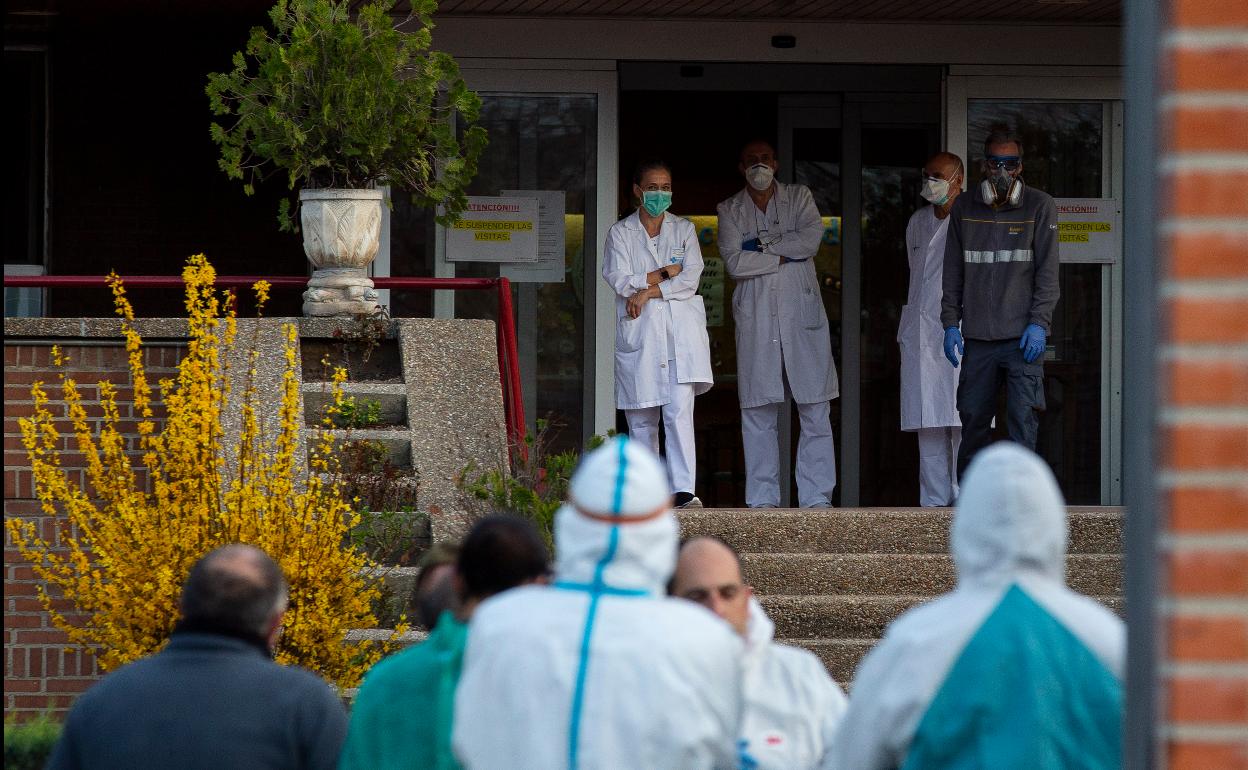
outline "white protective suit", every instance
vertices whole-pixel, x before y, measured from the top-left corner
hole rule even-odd
[[[678,529],[658,459],[635,442],[620,436],[586,457],[572,480],[568,503],[556,514],[556,581],[550,586],[517,588],[485,601],[472,617],[456,701],[452,744],[458,760],[468,769],[646,768],[661,769],[735,768],[739,764],[736,744],[742,712],[742,643],[729,626],[697,605],[663,595],[677,558]]]
[[[693,385],[695,396],[708,391],[713,381],[703,298],[696,293],[704,265],[694,225],[687,220],[665,212],[655,249],[636,211],[609,229],[604,253],[603,276],[617,295],[615,378],[617,409],[628,410],[665,405],[671,400],[668,360],[676,361],[676,381]],[[628,317],[627,298],[648,287],[646,274],[674,263],[682,263],[681,274],[657,284],[663,297],[646,301],[637,320]]]
[[[778,425],[778,405],[791,396],[799,412],[800,429],[796,468],[800,506],[828,505],[836,484],[835,447],[829,416],[830,400],[839,396],[837,373],[831,355],[830,330],[813,259],[825,231],[809,188],[775,182],[775,190],[765,212],[759,210],[745,189],[718,205],[718,246],[726,268],[736,283],[732,298],[738,361],[738,390],[742,414],[742,430],[747,476],[746,503],[751,506],[780,504]],[[767,253],[742,249],[743,242],[759,237],[764,228],[769,242]],[[800,261],[781,263],[780,256]]]
[[[956,458],[960,439],[961,420],[956,407],[956,394],[960,369],[950,366],[943,352],[944,331],[940,319],[945,240],[950,219],[937,219],[934,206],[925,206],[914,213],[907,224],[906,241],[910,278],[907,304],[903,307],[897,337],[901,355],[901,430],[918,432],[920,449],[920,504],[925,506],[946,505],[957,496]]]
[[[820,767],[830,753],[837,728],[847,706],[846,696],[828,673],[819,659],[807,650],[773,642],[774,626],[755,597],[750,598],[745,659],[745,714],[742,731],[743,766],[761,770],[808,770]]]
[[[833,760],[824,767],[860,770],[959,767],[1027,768],[1037,770],[1120,768],[1125,629],[1121,621],[1101,604],[1071,591],[1063,584],[1067,529],[1064,503],[1051,472],[1041,459],[1016,444],[1002,441],[980,453],[967,471],[950,535],[959,583],[954,591],[900,616],[862,663],[855,678],[850,705],[837,736]]]

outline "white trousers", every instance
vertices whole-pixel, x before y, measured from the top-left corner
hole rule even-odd
[[[830,401],[794,405],[799,415],[800,430],[795,471],[798,489],[798,502],[801,507],[824,506],[829,505],[836,482],[835,445],[830,419]],[[758,407],[742,408],[742,431],[746,469],[746,504],[751,507],[780,505],[778,426],[782,404],[769,404]]]
[[[693,493],[696,474],[696,457],[694,427],[694,389],[692,384],[676,382],[676,363],[669,360],[667,368],[671,398],[668,404],[640,409],[624,410],[631,440],[639,441],[659,456],[659,426],[661,418],[665,431],[665,456],[671,493],[684,492]]]
[[[956,471],[956,463],[962,430],[958,427],[939,427],[935,428],[922,428],[917,431],[920,461],[919,470],[920,492],[920,506],[927,507],[951,505],[959,492]]]

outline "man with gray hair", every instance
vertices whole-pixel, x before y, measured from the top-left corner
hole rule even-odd
[[[346,729],[346,713],[331,687],[311,672],[277,664],[271,659],[287,604],[287,585],[279,566],[260,549],[238,543],[215,549],[192,567],[181,597],[182,617],[165,647],[158,653],[122,667],[78,698],[47,767],[56,770],[99,768],[335,768]]]

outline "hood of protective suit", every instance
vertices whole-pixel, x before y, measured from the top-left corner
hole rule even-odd
[[[768,616],[756,596],[751,596],[748,601],[748,614],[745,647],[746,667],[749,668],[765,651],[768,645],[773,641],[775,628],[774,623]]]
[[[678,523],[672,512],[666,473],[656,457],[642,445],[619,436],[585,457],[571,480],[568,502],[557,512],[555,521],[556,581],[588,587],[599,583],[605,589],[661,594],[675,568],[679,535]]]
[[[1035,454],[1013,442],[999,442],[978,453],[964,477],[951,532],[951,546],[960,584],[994,588],[1009,583],[1022,573],[1038,574],[1059,582],[1064,581],[1067,528],[1065,503],[1054,477],[1047,465]]]

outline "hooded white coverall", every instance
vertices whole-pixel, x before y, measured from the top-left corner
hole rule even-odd
[[[807,650],[773,642],[774,626],[755,597],[750,598],[745,658],[745,714],[742,729],[742,767],[757,770],[813,770],[820,767],[830,753],[837,728],[847,706],[845,695],[818,658]]]
[[[961,431],[961,420],[956,407],[956,394],[960,369],[950,366],[943,352],[944,331],[940,320],[945,242],[950,219],[937,219],[934,206],[925,206],[914,213],[907,224],[906,239],[910,276],[907,304],[903,307],[897,337],[901,355],[900,382],[901,430],[917,432],[920,460],[920,506],[948,506],[958,495],[956,461]]]
[[[738,361],[738,391],[742,414],[742,430],[746,468],[746,503],[750,506],[778,506],[780,499],[778,428],[779,405],[791,396],[799,413],[800,431],[795,471],[801,507],[828,505],[836,483],[835,448],[830,419],[830,400],[839,396],[837,373],[832,358],[829,326],[813,259],[824,233],[823,223],[808,187],[777,183],[766,212],[760,211],[745,189],[718,205],[718,247],[727,271],[736,282],[732,298]],[[743,242],[757,238],[764,227],[769,237],[782,236],[764,252],[742,250]],[[781,256],[797,261],[780,263]]]
[[[616,293],[616,318],[615,390],[617,408],[625,411],[631,436],[658,455],[659,421],[664,420],[666,458],[672,492],[693,492],[696,475],[696,457],[694,431],[694,397],[708,391],[713,382],[704,301],[697,292],[704,265],[696,232],[690,221],[665,212],[657,238],[651,239],[636,212],[609,228],[604,254],[603,277]],[[627,299],[648,286],[647,273],[674,264],[682,264],[681,273],[658,284],[662,297],[646,301],[638,318],[632,319],[627,312]]]
[[[677,557],[678,530],[659,460],[637,442],[620,436],[586,457],[572,480],[568,503],[556,514],[556,581],[550,586],[516,588],[485,601],[472,617],[455,707],[452,749],[468,770],[592,768],[634,768],[684,770],[738,767],[737,741],[742,713],[742,642],[729,626],[697,605],[663,594]]]
[[[899,617],[861,664],[828,768],[860,770],[947,768],[1107,769],[1120,767],[1125,633],[1122,621],[1099,603],[1069,590],[1063,583],[1067,530],[1064,502],[1048,467],[1029,450],[1004,441],[980,452],[967,471],[952,528],[951,545],[959,579],[956,590]]]

